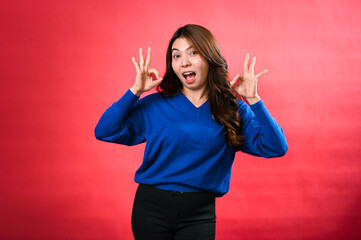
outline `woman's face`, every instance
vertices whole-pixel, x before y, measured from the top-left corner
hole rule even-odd
[[[209,65],[200,55],[196,50],[190,43],[186,38],[179,38],[174,41],[172,48],[172,66],[173,70],[178,77],[182,83],[184,88],[194,91],[201,91],[205,90],[207,81],[208,71]]]

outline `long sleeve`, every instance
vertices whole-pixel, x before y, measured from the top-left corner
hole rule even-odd
[[[140,118],[141,114],[139,114],[140,106],[137,106],[137,101],[139,97],[135,95],[129,90],[128,90],[121,99],[114,103],[104,112],[95,128],[95,137],[99,140],[127,145],[133,145],[141,143],[145,141],[144,133],[142,125],[142,122]]]
[[[242,122],[242,128],[241,135],[244,136],[243,144],[235,150],[240,151],[253,155],[267,158],[284,156],[288,149],[288,145],[284,134],[282,129],[268,111],[265,106],[262,100],[253,105],[249,106],[244,103],[240,104],[239,114],[241,114]]]

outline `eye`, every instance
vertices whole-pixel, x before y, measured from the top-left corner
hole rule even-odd
[[[196,55],[198,53],[196,51],[192,51],[191,54],[192,55]]]
[[[175,59],[179,58],[179,55],[173,55],[174,60]]]

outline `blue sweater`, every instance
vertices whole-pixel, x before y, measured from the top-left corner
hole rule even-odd
[[[266,158],[283,156],[286,152],[288,147],[285,137],[281,128],[267,110],[262,101],[250,106],[239,100],[239,110],[242,120],[242,131],[238,134],[245,136],[242,147],[233,148],[226,142],[224,134],[224,126],[217,123],[213,120],[208,102],[197,108],[181,93],[173,97],[163,97],[159,93],[155,93],[141,99],[128,90],[122,98],[107,109],[100,119],[95,129],[95,137],[100,140],[127,145],[134,145],[146,142],[146,146],[143,161],[135,175],[135,182],[156,186],[161,189],[187,192],[204,191],[214,192],[218,196],[222,196],[228,192],[230,184],[231,169],[235,156],[235,152],[240,151],[257,156],[261,156]]]

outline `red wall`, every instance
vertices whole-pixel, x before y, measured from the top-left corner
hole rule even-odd
[[[93,130],[103,111],[121,96],[133,83],[135,71],[130,57],[137,56],[138,47],[153,46],[153,67],[164,73],[167,42],[177,28],[187,23],[196,23],[207,27],[214,33],[227,60],[231,77],[241,71],[245,52],[257,56],[256,73],[268,67],[269,71],[259,82],[259,92],[269,110],[282,126],[289,142],[289,151],[285,157],[269,160],[238,154],[234,165],[230,192],[224,197],[217,200],[217,239],[261,240],[266,239],[304,240],[317,239],[361,239],[361,233],[361,98],[361,2],[356,0],[322,1],[241,1],[189,0],[177,1],[55,0],[48,1],[4,0],[0,3],[0,77],[1,123],[0,166],[0,239],[132,239],[130,220],[133,197],[137,186],[133,181],[134,173],[141,163],[144,146],[128,147],[96,141]]]

